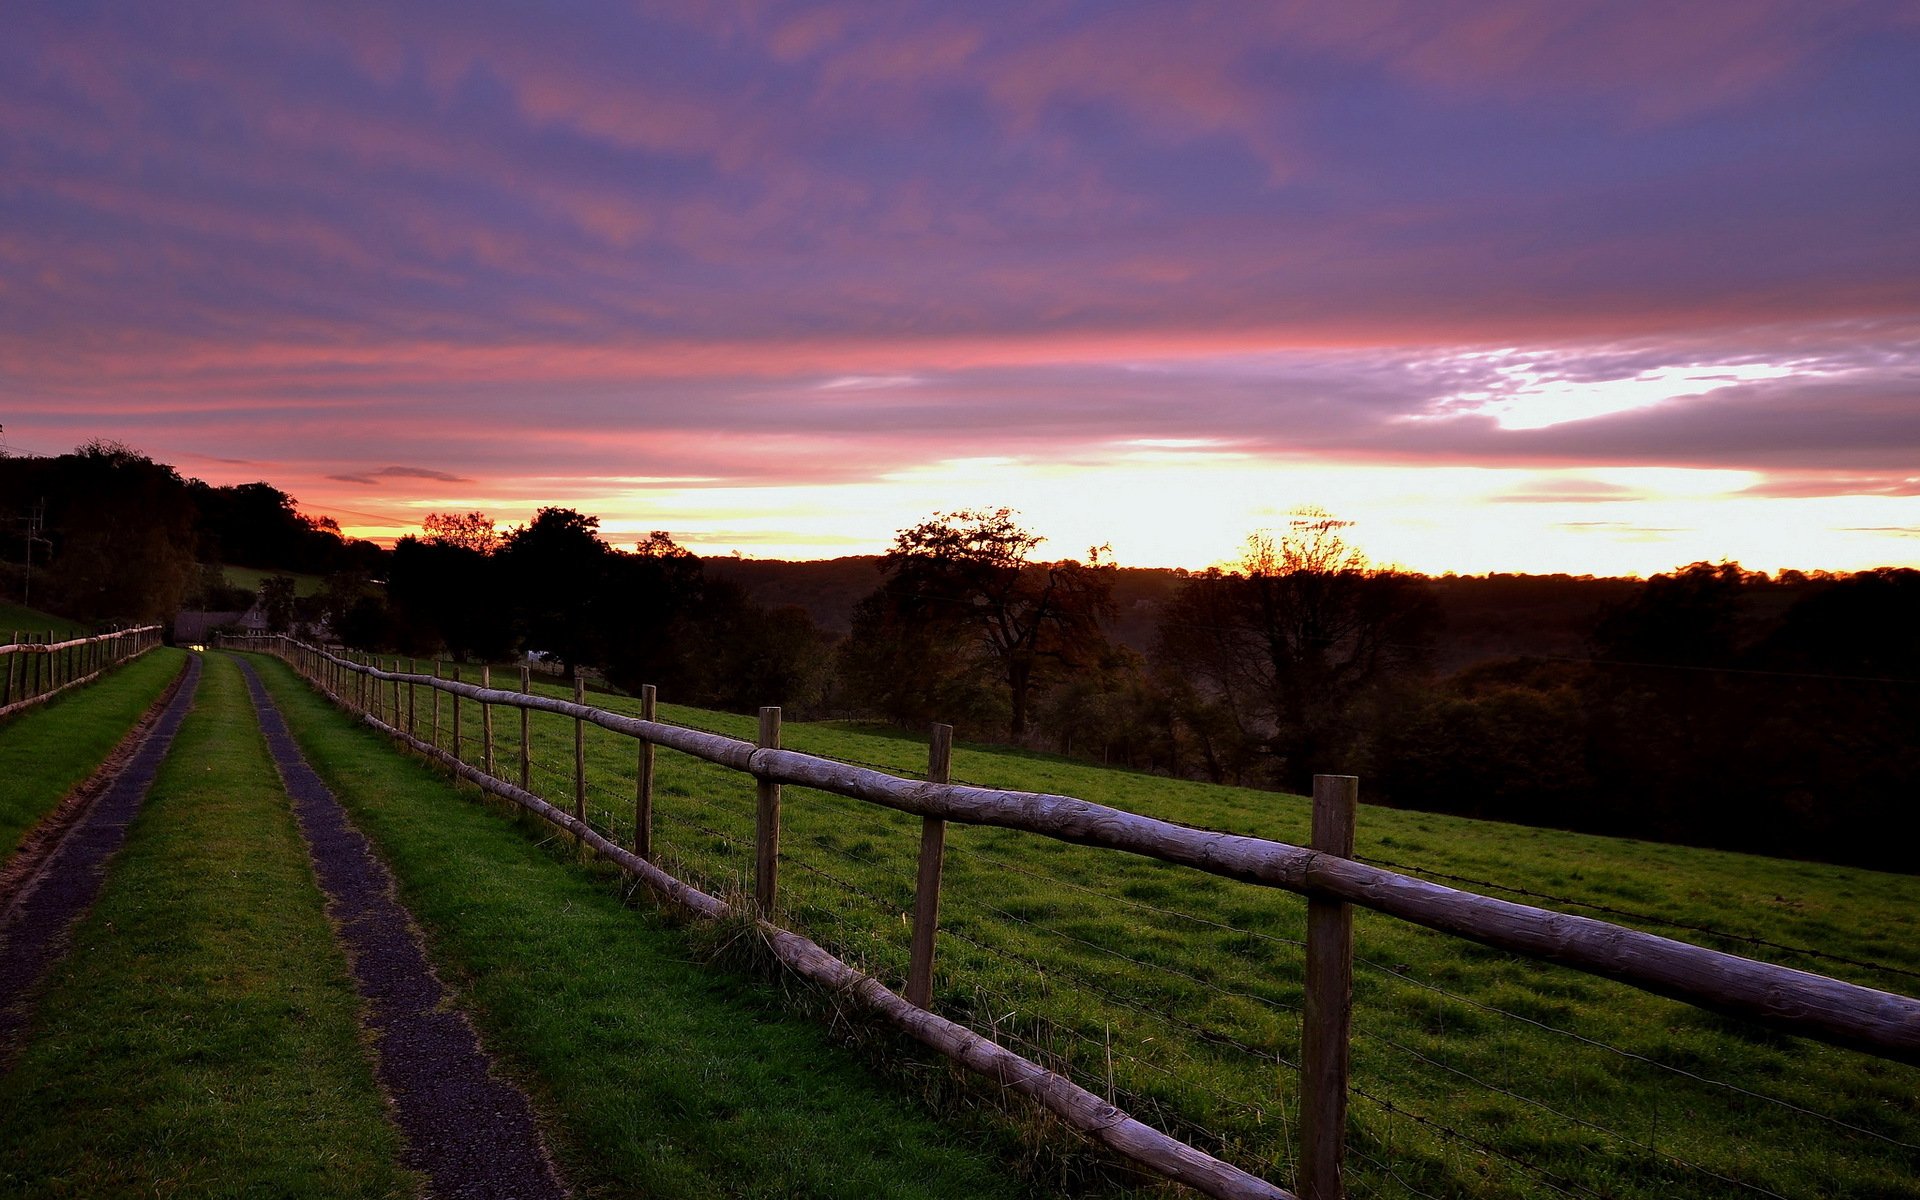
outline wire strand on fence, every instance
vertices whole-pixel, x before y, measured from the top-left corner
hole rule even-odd
[[[1465,1080],[1482,1089],[1511,1099],[1541,1111],[1557,1119],[1586,1129],[1695,1173],[1766,1197],[1779,1197],[1777,1193],[1688,1160],[1592,1120],[1565,1111],[1538,1099],[1483,1078],[1463,1069],[1436,1059],[1415,1048],[1382,1034],[1356,1029],[1356,1036],[1383,1044],[1428,1066]]]
[[[1398,1115],[1414,1122],[1438,1135],[1500,1160],[1516,1170],[1534,1177],[1563,1196],[1581,1194],[1601,1200],[1610,1200],[1609,1196],[1577,1181],[1567,1180],[1506,1150],[1446,1125],[1423,1114],[1406,1108],[1356,1085],[1350,1087],[1351,1093],[1371,1103],[1386,1113]]]
[[[1095,942],[1058,930],[1051,929],[999,908],[988,905],[984,911],[1027,927],[1047,936],[1077,944],[1122,961],[1181,979],[1218,994],[1247,1001],[1274,1010],[1297,1014],[1301,1011],[1298,1006],[1220,985],[1174,967],[1144,961]]]
[[[1456,992],[1361,956],[1355,956],[1356,963],[1453,1000],[1501,1017],[1524,1023],[1553,1034],[1683,1078],[1769,1104],[1902,1149],[1920,1152],[1920,1145],[1903,1141],[1788,1100],[1694,1072],[1571,1030],[1567,1030],[1536,1018],[1513,1012]]]
[[[1271,1061],[1297,1071],[1299,1065],[1276,1050],[1258,1046],[1227,1034],[1205,1028],[1178,1016],[1165,1009],[1150,1009],[1137,999],[1122,994],[1088,977],[1060,970],[1057,964],[1049,964],[979,940],[959,928],[942,928],[941,934],[961,941],[987,954],[1004,959],[1039,977],[1055,976],[1094,993],[1106,1000],[1137,1012],[1155,1021],[1170,1024],[1213,1044],[1265,1061]]]
[[[1059,1073],[1078,1077],[1082,1085],[1104,1093],[1111,1104],[1123,1096],[1136,1114],[1154,1113],[1161,1122],[1179,1122],[1217,1146],[1223,1142],[1220,1131],[1200,1126],[1168,1106],[1168,1102],[1130,1088],[1120,1088],[1112,1069],[1115,1062],[1145,1068],[1167,1079],[1176,1088],[1203,1095],[1254,1119],[1256,1124],[1266,1123],[1269,1110],[1211,1088],[1189,1075],[1182,1075],[1161,1064],[1126,1053],[1114,1056],[1111,1027],[1104,1041],[1035,1013],[1030,1019],[1042,1027],[1041,1031],[1071,1043],[1087,1046],[1101,1054],[1108,1074],[1097,1076],[1058,1049],[1003,1024],[1007,1018],[980,1017],[977,1013],[962,1012],[962,1021],[991,1039],[1029,1048],[1058,1065]],[[1282,1109],[1283,1138],[1290,1142]],[[1182,1055],[1182,1061],[1191,1064],[1197,1060]],[[1269,1155],[1265,1160],[1270,1167],[1274,1159]]]
[[[1050,884],[1091,895],[1137,910],[1168,916],[1201,925],[1303,950],[1305,941],[1254,930],[1184,912],[1145,903],[1059,877],[1038,872],[961,845],[956,845],[950,848],[961,855],[979,860],[999,869],[1019,874]]]

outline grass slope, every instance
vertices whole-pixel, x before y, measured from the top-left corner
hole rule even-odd
[[[69,619],[13,603],[0,601],[0,641],[10,641],[15,632],[38,634],[44,634],[50,631],[58,637],[69,637],[87,632],[86,627]]]
[[[1920,1071],[1744,1026],[1630,989],[1360,912],[1357,916],[1355,1170],[1359,1191],[1380,1194],[1715,1196],[1769,1192],[1845,1197],[1910,1196],[1920,1189]],[[1299,898],[1156,863],[1002,830],[951,827],[936,994],[937,1008],[1060,1068],[1147,1118],[1283,1183],[1290,1182],[1301,979],[1304,906]],[[1680,937],[1912,995],[1920,981],[1920,878],[1368,807],[1359,825],[1359,855],[1632,910],[1652,932],[1677,935],[1664,921],[1706,925],[1729,936],[1679,932]],[[787,919],[896,986],[904,979],[918,820],[872,806],[789,787],[783,819],[783,902]],[[1308,802],[1296,797],[1184,783],[1041,755],[961,747],[953,771],[968,782],[1075,795],[1181,822],[1300,843],[1308,837]],[[743,890],[752,873],[753,782],[747,777],[661,751],[655,840],[668,867],[713,891]],[[924,742],[868,728],[790,725],[786,746],[911,774],[925,763]],[[631,836],[634,743],[588,727],[589,817],[623,841]],[[533,718],[533,786],[556,803],[571,804],[573,722],[541,714]],[[753,719],[662,705],[663,718],[751,739]],[[497,712],[497,771],[517,777],[519,714]],[[1749,944],[1749,936],[1883,964],[1883,971]],[[462,732],[466,757],[480,761],[480,721],[466,704]],[[414,698],[414,723],[432,726],[426,692]],[[595,703],[635,713],[638,701],[596,696]],[[441,742],[451,745],[451,706],[443,702]]]
[[[28,831],[94,770],[182,668],[185,652],[162,647],[114,670],[102,678],[0,722],[0,831],[0,863],[10,857]]]
[[[325,580],[319,575],[259,568],[226,565],[221,568],[227,586],[246,588],[257,593],[267,578],[285,575],[294,580],[295,596],[303,598],[317,596],[324,590]]]
[[[467,801],[434,769],[388,750],[389,742],[349,722],[274,661],[260,660],[262,671],[312,762],[395,869],[402,895],[427,932],[444,975],[472,1008],[490,1049],[508,1059],[543,1109],[563,1173],[595,1194],[676,1197],[986,1197],[1024,1195],[1029,1189],[998,1156],[1013,1153],[937,1121],[886,1081],[874,1078],[815,1022],[784,1012],[779,990],[755,979],[698,964],[689,936],[647,911],[628,910],[602,877],[565,867],[496,808]]]
[[[398,1146],[359,1031],[355,996],[285,798],[232,662],[209,660],[199,696],[94,910],[80,925],[74,952],[56,969],[30,1041],[0,1085],[0,1191],[9,1196],[403,1197],[416,1194],[412,1176],[394,1165]]]

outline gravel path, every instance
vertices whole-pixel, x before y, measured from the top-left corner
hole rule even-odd
[[[69,932],[100,892],[111,858],[125,842],[128,827],[138,812],[192,702],[200,672],[200,658],[194,655],[157,721],[142,734],[138,729],[108,760],[121,762],[118,770],[100,782],[95,799],[77,816],[32,876],[24,881],[0,914],[0,1063],[10,1060],[31,1015],[34,988],[66,948]]]
[[[375,1039],[378,1079],[392,1100],[407,1147],[405,1162],[426,1174],[431,1195],[446,1198],[559,1198],[567,1195],[543,1149],[526,1096],[490,1072],[489,1062],[464,1014],[448,1007],[446,993],[432,971],[406,908],[395,898],[393,878],[303,756],[250,663],[241,663],[259,721],[293,806],[338,935],[345,948]]]

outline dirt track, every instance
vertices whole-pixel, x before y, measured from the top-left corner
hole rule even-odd
[[[566,1195],[543,1148],[527,1099],[512,1085],[496,1077],[465,1014],[448,1007],[446,992],[432,971],[409,913],[395,897],[393,878],[303,756],[250,663],[241,662],[258,719],[295,811],[339,938],[343,944],[375,1038],[378,1078],[394,1105],[397,1122],[408,1145],[404,1161],[427,1175],[432,1196],[452,1198],[558,1198]]]

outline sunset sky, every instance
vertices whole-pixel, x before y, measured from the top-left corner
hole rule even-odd
[[[1768,569],[1920,564],[1920,3],[1343,0],[1338,3],[364,3],[29,3],[7,4],[0,44],[0,425],[13,452],[58,453],[92,437],[118,438],[213,483],[269,480],[363,537],[406,534],[430,511],[481,509],[510,524],[551,503],[599,514],[616,544],[658,527],[700,552],[812,558],[873,551],[935,509],[1012,505],[1061,557],[1106,542],[1122,565],[1208,565],[1303,504],[1333,510],[1372,558],[1424,570],[1650,573],[1704,558]]]

